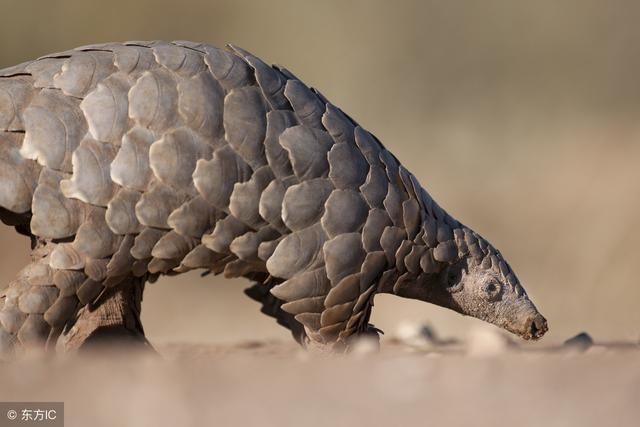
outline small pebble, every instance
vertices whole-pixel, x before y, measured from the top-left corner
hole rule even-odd
[[[593,340],[589,334],[585,332],[581,332],[575,336],[565,341],[563,344],[564,347],[574,349],[581,351],[585,351],[590,348],[594,344]]]

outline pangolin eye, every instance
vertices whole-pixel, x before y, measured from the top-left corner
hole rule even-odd
[[[486,299],[491,301],[498,300],[501,295],[501,291],[502,289],[500,283],[493,281],[485,283],[482,287],[483,293]]]

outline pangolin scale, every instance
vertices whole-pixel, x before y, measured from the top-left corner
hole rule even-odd
[[[120,328],[143,338],[139,315],[144,283],[161,275],[201,269],[230,277],[246,277],[255,283],[246,293],[263,303],[263,310],[291,329],[300,341],[331,349],[346,348],[351,337],[371,331],[369,322],[374,294],[383,292],[429,301],[494,323],[527,338],[537,338],[546,332],[546,322],[533,306],[507,262],[490,243],[443,211],[418,182],[378,140],[320,94],[282,67],[271,66],[234,45],[223,49],[192,42],[129,42],[87,46],[51,55],[0,71],[0,218],[32,239],[32,260],[0,295],[0,354],[7,355],[25,347],[76,349],[100,330]]]

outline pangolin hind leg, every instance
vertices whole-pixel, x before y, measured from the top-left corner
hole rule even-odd
[[[27,349],[48,350],[55,348],[55,343],[68,319],[72,318],[78,308],[78,298],[74,295],[68,295],[55,285],[52,271],[49,266],[48,257],[53,245],[46,245],[34,241],[34,248],[31,255],[32,261],[18,273],[16,277],[0,295],[0,357],[12,354],[17,350]]]
[[[56,270],[50,266],[51,255],[59,244],[54,242],[37,239],[32,236],[31,262],[18,273],[16,278],[0,294],[0,359],[25,350],[48,351],[72,351],[104,342],[143,345],[149,348],[140,321],[140,307],[146,276],[121,279],[115,284],[94,281],[81,270]]]
[[[145,337],[144,330],[140,318],[142,297],[146,280],[146,277],[130,277],[120,282],[115,286],[105,288],[93,303],[88,304],[80,309],[74,322],[64,332],[60,342],[66,351],[86,350],[106,346],[125,346],[131,349],[152,349]]]

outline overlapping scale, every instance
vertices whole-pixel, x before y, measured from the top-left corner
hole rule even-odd
[[[157,63],[166,68],[182,76],[191,77],[199,73],[206,67],[201,54],[191,49],[186,48],[169,43],[160,43],[151,47],[154,56]]]
[[[222,144],[222,136],[224,132],[222,122],[224,97],[224,93],[222,88],[209,72],[203,71],[190,78],[181,79],[178,84],[178,91],[179,97],[178,110],[186,126],[202,135],[212,146],[217,147]]]
[[[368,164],[358,148],[353,143],[340,143],[334,145],[328,154],[328,158],[330,169],[329,176],[336,188],[341,189],[352,189],[356,190],[365,183],[369,170]]]
[[[317,178],[308,180],[296,185],[289,187],[286,191],[282,200],[282,220],[287,227],[293,231],[298,231],[317,223],[323,215],[325,203],[334,188],[329,180],[322,178]]]
[[[229,200],[229,212],[244,223],[256,229],[266,224],[259,213],[259,207],[261,195],[264,190],[267,186],[274,178],[270,168],[266,165],[256,170],[248,181],[235,184],[234,188]]]
[[[86,133],[87,125],[79,105],[81,100],[66,96],[60,90],[42,89],[33,99],[22,115],[26,132],[20,153],[24,158],[35,160],[41,165],[56,170],[71,172],[72,168],[71,160],[73,153]]]
[[[35,235],[45,238],[56,239],[68,237],[74,235],[84,219],[84,206],[80,201],[66,198],[60,190],[60,182],[65,178],[64,174],[45,168],[40,174],[37,186],[33,194],[32,207],[31,231]]]
[[[123,134],[127,131],[130,126],[128,113],[129,109],[128,98],[128,93],[131,87],[133,80],[127,75],[123,73],[115,73],[99,83],[96,88],[85,97],[81,103],[80,107],[86,118],[89,132],[95,140],[103,142],[109,142],[119,146]]]
[[[334,190],[329,196],[325,204],[325,212],[321,219],[322,226],[329,237],[334,237],[344,233],[358,232],[367,219],[369,208],[359,192],[352,190]]]
[[[229,247],[230,251],[241,260],[253,263],[257,266],[262,264],[259,254],[259,246],[264,242],[271,241],[278,238],[281,235],[277,231],[270,227],[266,226],[261,228],[257,231],[250,231],[235,238],[231,243]]]
[[[184,203],[188,198],[186,194],[175,190],[166,184],[159,181],[153,181],[146,192],[143,193],[135,207],[136,217],[141,224],[150,227],[169,229],[170,228],[167,221],[170,214]]]
[[[206,202],[202,196],[197,196],[184,203],[170,214],[167,220],[168,225],[173,229],[184,236],[188,236],[196,238],[200,237],[216,223],[217,211],[210,204]]]
[[[289,231],[282,218],[282,210],[284,197],[288,188],[292,184],[288,181],[282,181],[278,179],[274,179],[263,191],[260,197],[259,206],[259,215],[272,226],[283,233],[288,233]]]
[[[266,122],[267,106],[259,88],[252,86],[246,86],[231,91],[224,99],[224,106],[223,123],[227,141],[240,157],[255,170],[266,163],[263,144],[266,132]]]
[[[122,72],[135,78],[141,75],[142,73],[158,66],[152,51],[150,48],[146,47],[130,45],[117,45],[110,47],[114,54],[114,65]]]
[[[279,139],[280,145],[288,152],[290,161],[295,175],[302,181],[314,178],[328,176],[329,169],[328,166],[327,153],[333,144],[331,137],[326,132],[310,128],[302,125],[298,125],[286,129],[281,135]]]
[[[250,83],[252,79],[250,68],[242,59],[230,52],[213,47],[208,46],[203,48],[206,53],[204,58],[205,62],[215,78],[222,86],[227,91],[244,86]]]
[[[108,257],[114,254],[118,248],[122,238],[112,233],[105,221],[105,210],[100,208],[92,208],[87,216],[85,220],[79,228],[72,244],[77,253],[82,254],[87,257],[96,259]]]
[[[366,254],[362,246],[361,236],[358,232],[341,234],[326,242],[322,248],[328,278],[333,284],[337,284],[341,279],[356,272],[360,271],[360,267],[365,258]]]
[[[212,148],[199,136],[188,128],[180,127],[166,133],[158,140],[151,144],[149,151],[149,165],[155,176],[162,182],[170,186],[176,190],[192,194],[196,193],[192,176],[198,160],[211,158]]]
[[[331,290],[331,285],[328,279],[324,268],[322,267],[316,269],[303,272],[296,275],[271,289],[271,293],[278,298],[284,301],[293,301],[301,299],[326,295]]]
[[[292,106],[293,110],[300,121],[307,126],[311,128],[320,129],[324,129],[321,120],[326,108],[324,103],[308,87],[298,80],[288,80],[285,85],[284,94]]]
[[[300,272],[317,268],[321,266],[323,262],[323,253],[322,249],[327,237],[320,224],[316,224],[312,226],[299,231],[294,232],[286,236],[278,245],[266,264],[269,273],[275,277],[289,279]]]
[[[54,76],[58,74],[69,56],[67,56],[54,57],[44,58],[31,62],[25,67],[24,72],[30,73],[34,80],[33,84],[35,88],[54,88]]]
[[[287,77],[279,71],[268,65],[258,58],[243,50],[234,46],[231,46],[233,50],[244,58],[244,59],[253,69],[256,81],[261,89],[264,96],[274,110],[289,108],[290,104],[284,94],[284,88],[286,83]]]
[[[133,190],[122,188],[116,194],[108,203],[105,218],[107,224],[113,233],[120,234],[136,234],[142,231],[143,226],[139,222],[135,212],[135,207],[141,198],[141,193]]]
[[[147,128],[155,132],[161,132],[174,126],[179,118],[178,109],[178,100],[177,83],[171,72],[162,68],[157,68],[149,71],[145,71],[132,87],[128,94],[129,104],[129,115],[139,126]]]
[[[96,84],[117,71],[114,62],[114,58],[112,52],[100,51],[85,51],[85,52],[74,54],[65,61],[59,73],[53,75],[53,82],[56,88],[60,88],[64,94],[74,97],[81,98],[95,88]]]
[[[217,221],[211,234],[206,235],[202,237],[202,243],[208,248],[216,252],[223,253],[229,253],[231,243],[238,237],[249,231],[249,227],[245,224],[230,214],[224,218]]]
[[[269,165],[276,177],[283,179],[294,174],[288,153],[280,143],[280,136],[285,130],[298,124],[297,119],[292,111],[280,110],[267,112],[267,121],[266,134],[264,142],[265,155]]]
[[[252,171],[248,164],[239,157],[231,147],[227,145],[216,150],[214,152],[211,160],[198,160],[193,176],[194,184],[199,193],[203,196],[205,200],[220,210],[228,211],[229,200],[235,184],[241,182],[245,182],[251,177]]]
[[[0,187],[0,207],[19,214],[24,213],[31,210],[32,200],[39,178],[41,168],[34,161],[26,159],[20,155],[19,151],[23,136],[18,133],[10,133],[0,132],[0,181],[2,184]]]
[[[111,178],[115,183],[133,190],[144,191],[146,190],[152,177],[152,171],[150,167],[149,154],[150,147],[154,140],[153,134],[145,128],[135,126],[127,132],[122,139],[122,143],[110,167]]]
[[[327,130],[329,132],[336,143],[343,143],[351,145],[355,143],[355,127],[352,121],[347,117],[344,114],[341,110],[329,103],[326,103],[326,110],[322,117],[322,123]]]
[[[116,154],[116,150],[114,146],[89,139],[84,139],[73,153],[72,159],[73,171],[71,177],[60,182],[60,188],[64,197],[77,199],[87,203],[99,206],[107,206],[116,191],[116,187],[112,181],[110,166]]]
[[[33,87],[33,79],[29,76],[24,76],[23,75],[7,78],[0,78],[0,130],[9,131],[19,131],[24,130],[23,113],[36,91]]]

